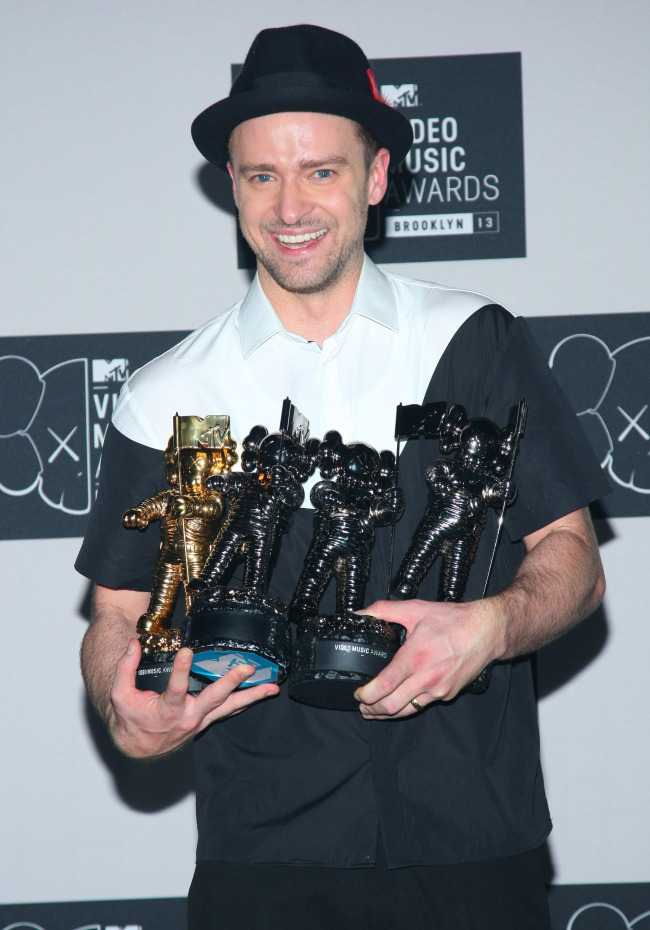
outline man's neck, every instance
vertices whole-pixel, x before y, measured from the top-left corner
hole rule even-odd
[[[258,266],[259,281],[264,292],[280,320],[287,330],[317,344],[321,347],[326,339],[336,333],[352,306],[361,270],[360,266],[355,275],[347,277],[325,290],[312,294],[303,294],[290,292],[279,286],[263,267]]]

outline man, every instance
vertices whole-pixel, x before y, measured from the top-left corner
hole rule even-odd
[[[388,164],[405,156],[411,141],[409,122],[380,100],[366,57],[351,39],[315,26],[296,26],[260,32],[228,97],[209,108],[193,123],[194,140],[206,158],[230,173],[242,230],[257,258],[257,277],[243,300],[134,375],[123,391],[105,444],[100,495],[77,568],[97,583],[94,614],[81,653],[88,692],[120,749],[132,757],[158,758],[196,737],[198,863],[189,899],[190,927],[349,927],[548,928],[548,911],[536,851],[551,829],[540,772],[535,704],[528,655],[596,609],[605,588],[586,505],[608,488],[524,323],[481,296],[380,272],[362,253],[367,206],[379,203],[386,191]],[[364,441],[379,450],[392,448],[395,405],[444,400],[505,426],[509,409],[525,395],[530,409],[517,466],[518,500],[510,509],[487,599],[480,599],[491,545],[480,545],[464,603],[435,603],[435,571],[421,584],[419,600],[384,601],[390,530],[379,530],[368,589],[369,613],[405,625],[409,637],[389,666],[357,692],[360,714],[310,708],[289,699],[284,687],[268,684],[237,690],[253,669],[239,666],[194,697],[186,695],[192,653],[180,650],[166,693],[138,692],[133,684],[140,653],[134,625],[146,606],[157,539],[121,530],[121,512],[163,483],[163,453],[174,413],[229,413],[233,436],[243,437],[256,422],[273,428],[286,395],[308,416],[315,437],[336,428],[345,442]],[[408,506],[396,529],[395,565],[406,551],[426,501],[425,469],[438,454],[437,442],[423,439],[407,443],[399,471]],[[269,591],[290,603],[309,544],[313,512],[306,506],[293,514]],[[489,663],[496,662],[486,694],[462,693]]]

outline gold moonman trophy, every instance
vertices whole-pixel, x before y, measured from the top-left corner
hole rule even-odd
[[[181,645],[182,630],[172,626],[174,611],[181,585],[184,591],[186,615],[191,603],[190,582],[197,579],[212,550],[212,546],[221,526],[224,507],[223,495],[207,486],[207,478],[230,471],[237,460],[236,445],[230,434],[230,418],[226,415],[214,415],[203,418],[175,414],[172,433],[164,454],[166,479],[171,488],[145,500],[124,514],[124,527],[145,530],[153,520],[159,520],[161,540],[154,570],[153,584],[148,609],[139,619],[137,627],[142,648],[142,659],[136,675],[136,686],[142,690],[152,690],[161,693],[165,690],[175,655]],[[200,691],[202,686],[191,680],[190,691]]]

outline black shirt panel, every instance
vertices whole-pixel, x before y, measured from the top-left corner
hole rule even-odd
[[[75,564],[76,571],[105,587],[144,591],[151,591],[155,559],[160,546],[160,534],[157,523],[153,522],[146,530],[123,527],[122,517],[126,511],[162,490],[168,490],[162,451],[131,441],[110,424],[107,430],[102,453],[99,491],[91,513],[88,529]]]

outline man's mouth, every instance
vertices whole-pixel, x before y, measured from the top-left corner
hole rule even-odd
[[[294,234],[282,233],[274,233],[276,240],[283,246],[287,248],[294,249],[303,248],[319,240],[328,233],[328,228],[323,228],[313,232],[298,233]]]

